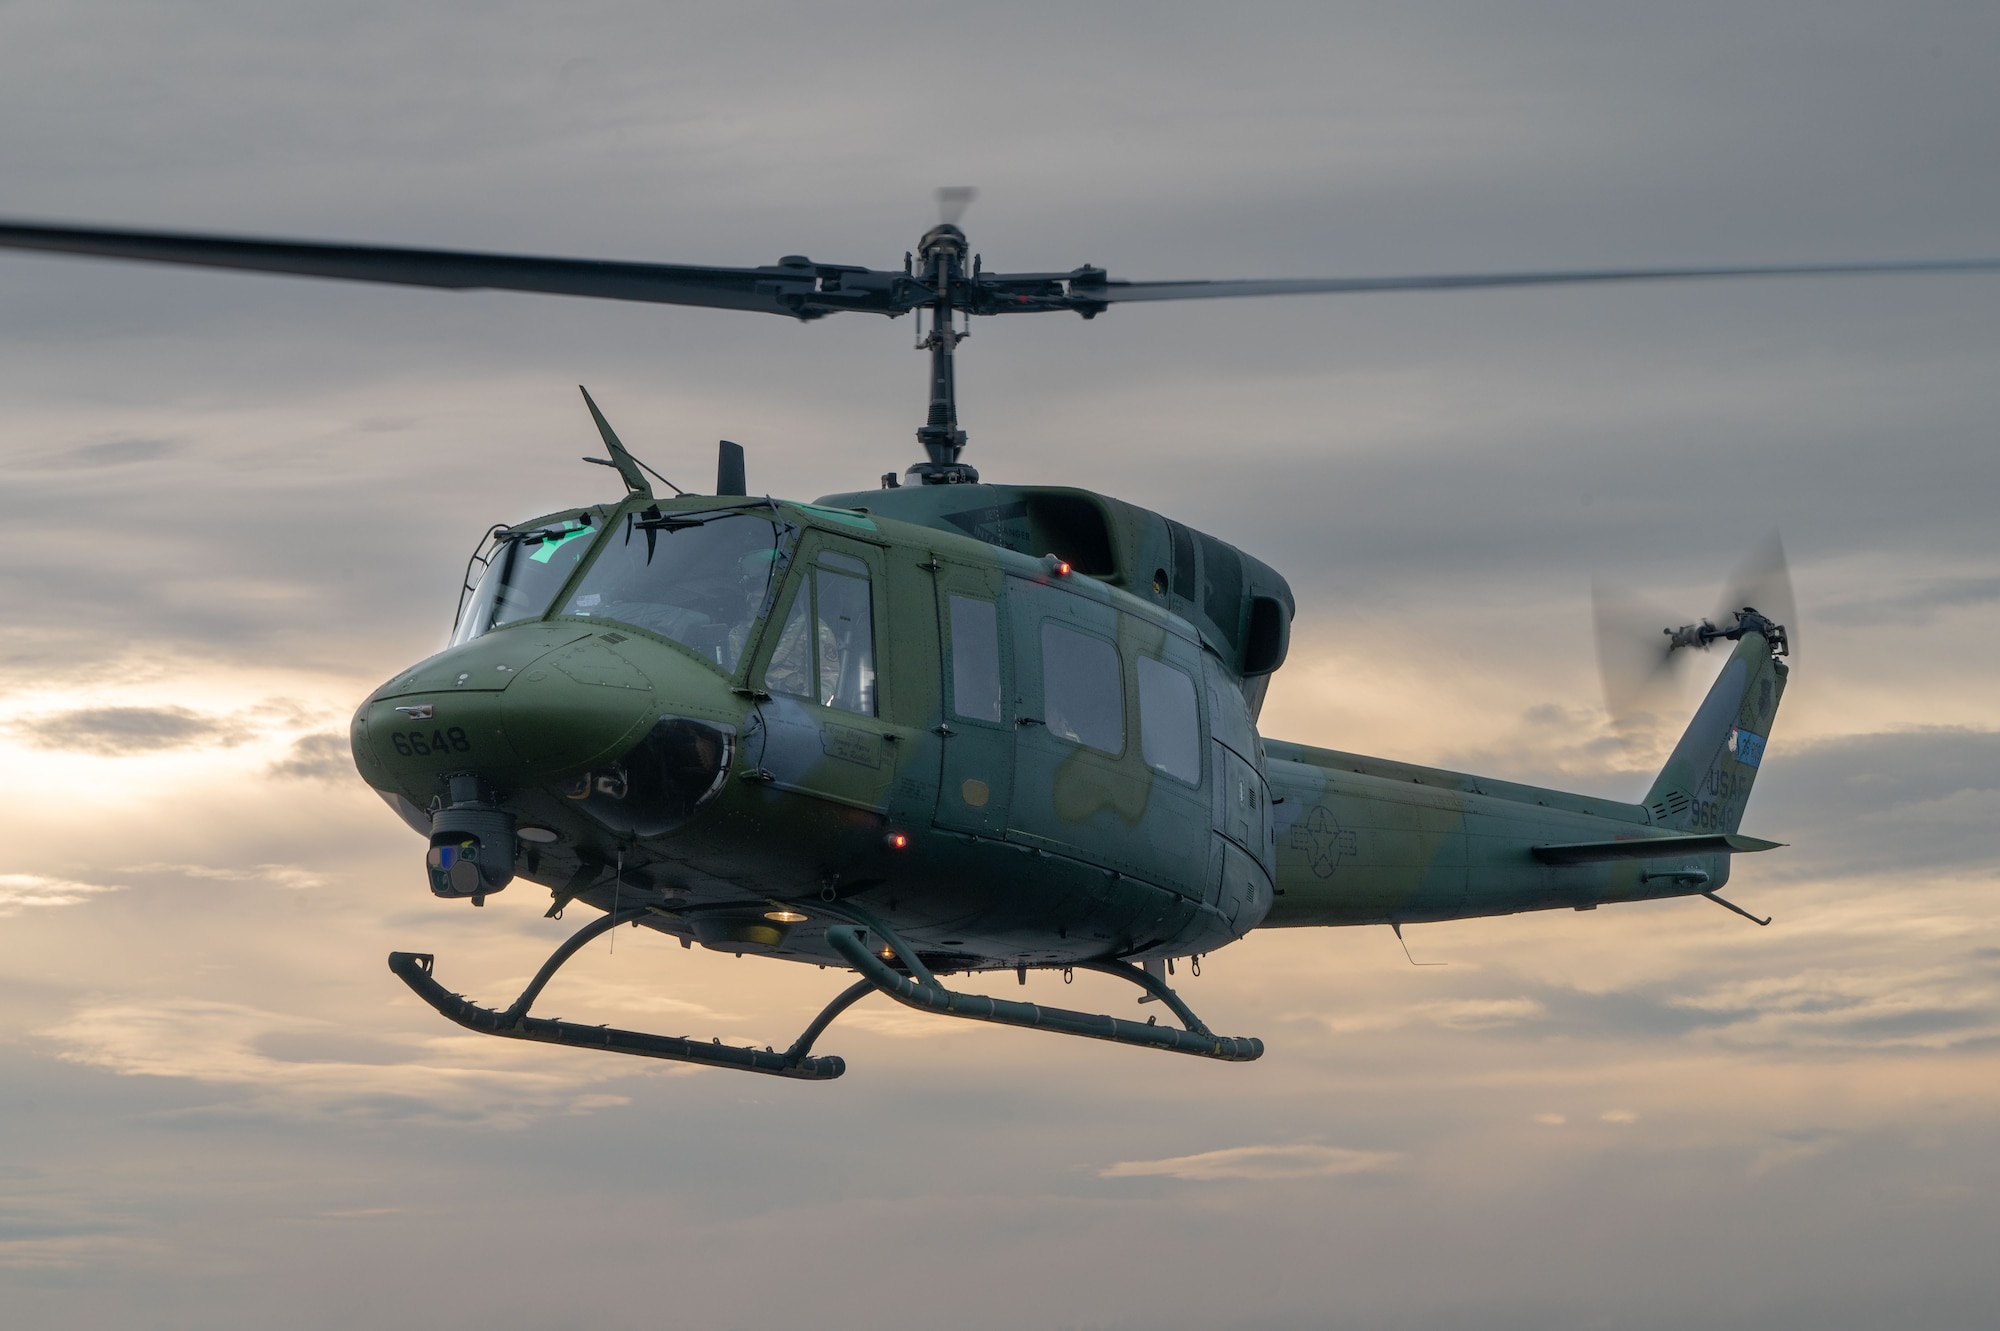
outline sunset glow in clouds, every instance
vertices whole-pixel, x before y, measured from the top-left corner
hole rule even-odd
[[[1301,611],[1263,733],[1631,799],[1672,735],[1622,742],[1601,707],[1588,619],[1594,577],[1699,615],[1737,559],[1775,528],[1792,553],[1801,609],[1799,660],[1743,830],[1788,846],[1738,863],[1728,895],[1777,921],[1762,930],[1699,899],[1405,929],[1413,965],[1386,929],[1254,934],[1177,982],[1215,1028],[1264,1037],[1262,1061],[1231,1066],[929,1018],[869,998],[820,1042],[851,1068],[830,1086],[783,1082],[478,1038],[421,1007],[384,968],[390,949],[431,951],[452,988],[504,1003],[570,928],[523,882],[478,909],[430,898],[415,838],[352,773],[344,727],[368,689],[443,644],[467,553],[487,526],[610,495],[574,385],[586,382],[633,450],[685,487],[706,486],[717,437],[747,445],[751,488],[810,500],[914,461],[923,374],[904,323],[782,320],[527,297],[402,291],[1,255],[0,994],[0,1322],[34,1327],[657,1326],[878,1326],[886,1306],[957,1328],[1959,1327],[1988,1320],[2000,1179],[2000,709],[1996,657],[2000,280],[1962,277],[1210,304],[981,325],[959,368],[969,454],[990,480],[1076,483],[1147,505],[1257,552],[1293,580]],[[1550,6],[963,7],[505,7],[141,6],[95,1],[0,7],[0,214],[723,265],[812,257],[889,267],[929,222],[936,184],[979,183],[965,226],[990,266],[1170,278],[2000,253],[1991,7],[1739,6],[1619,13]],[[563,972],[538,1012],[781,1048],[846,977],[622,933]],[[1005,995],[1140,1014],[1113,985],[1038,975]]]

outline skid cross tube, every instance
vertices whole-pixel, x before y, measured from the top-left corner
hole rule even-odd
[[[1204,1036],[1212,1034],[1206,1026],[1180,998],[1175,991],[1142,969],[1125,963],[1096,961],[1075,963],[1075,968],[1118,977],[1142,987],[1153,999],[1164,1002],[1189,1031]]]
[[[874,929],[912,972],[911,977],[900,974],[869,948],[858,928],[837,924],[826,929],[827,944],[858,970],[869,985],[906,1006],[950,1016],[1044,1030],[1228,1061],[1250,1061],[1262,1056],[1263,1042],[1253,1037],[1213,1036],[1166,987],[1130,968],[1108,963],[1089,963],[1085,968],[1133,980],[1167,1002],[1190,1028],[1185,1030],[1038,1005],[960,993],[944,988],[914,954],[879,926]]]
[[[572,1022],[529,1017],[526,1012],[557,970],[590,940],[644,913],[641,908],[606,915],[583,927],[554,952],[513,1005],[504,1011],[483,1007],[447,990],[432,977],[434,955],[399,952],[389,954],[388,967],[420,998],[445,1017],[470,1030],[484,1034],[808,1080],[829,1080],[843,1075],[846,1063],[838,1056],[810,1057],[811,1046],[839,1014],[877,987],[870,981],[857,982],[834,999],[784,1053]]]

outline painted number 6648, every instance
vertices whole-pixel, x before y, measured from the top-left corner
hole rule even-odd
[[[397,752],[404,756],[428,756],[453,752],[468,752],[472,746],[461,727],[452,727],[447,730],[435,730],[427,734],[419,730],[392,732],[392,742]]]

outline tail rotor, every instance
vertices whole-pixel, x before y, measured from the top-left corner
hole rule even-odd
[[[1630,591],[1599,583],[1593,585],[1593,616],[1598,662],[1606,706],[1616,733],[1630,745],[1655,731],[1678,707],[1682,660],[1669,639],[1661,635],[1660,626],[1673,622],[1673,613]]]
[[[1727,582],[1713,614],[1696,622],[1675,622],[1680,618],[1632,593],[1597,583],[1593,589],[1595,639],[1606,705],[1615,732],[1630,746],[1654,736],[1665,714],[1676,711],[1691,651],[1707,651],[1716,641],[1739,641],[1747,631],[1762,634],[1776,655],[1790,655],[1796,651],[1796,605],[1783,545],[1775,531],[1740,563]]]
[[[1745,558],[1733,573],[1715,619],[1723,624],[1733,617],[1742,629],[1763,632],[1780,654],[1789,655],[1796,651],[1796,604],[1785,554],[1778,534],[1773,532]],[[1761,625],[1751,621],[1751,616],[1766,621]],[[1769,629],[1777,630],[1775,639]]]

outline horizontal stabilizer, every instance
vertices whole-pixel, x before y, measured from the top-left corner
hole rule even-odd
[[[1749,853],[1778,848],[1785,844],[1733,833],[1720,834],[1660,836],[1598,842],[1537,845],[1531,848],[1535,859],[1547,864],[1569,865],[1633,859],[1654,859],[1685,855]]]

